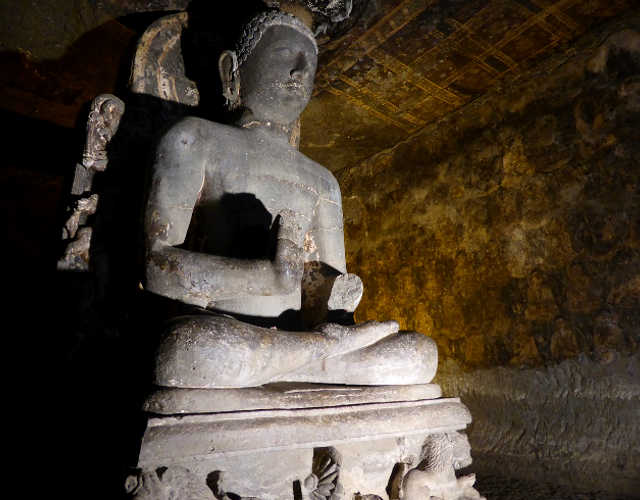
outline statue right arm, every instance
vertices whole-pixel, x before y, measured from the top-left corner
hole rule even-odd
[[[201,307],[213,307],[217,301],[253,295],[281,295],[291,293],[301,278],[302,270],[302,253],[299,232],[294,220],[286,213],[282,213],[275,261],[237,259],[189,251],[178,247],[184,242],[194,209],[204,185],[205,166],[212,156],[211,152],[216,145],[212,123],[196,119],[186,119],[174,126],[163,138],[158,146],[152,172],[144,223],[147,248],[145,288],[154,293]]]

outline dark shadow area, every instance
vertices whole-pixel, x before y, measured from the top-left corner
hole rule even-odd
[[[0,106],[24,115],[58,124],[73,129],[79,118],[81,128],[85,118],[81,109],[97,95],[123,88],[128,78],[129,65],[137,37],[135,33],[113,19],[84,34],[70,46],[62,57],[54,60],[35,61],[25,53],[0,51],[0,66],[3,70],[0,74]]]
[[[64,416],[59,425],[64,429],[65,447],[82,485],[78,491],[90,491],[95,498],[124,498],[124,481],[129,467],[136,465],[140,442],[146,422],[140,408],[150,385],[153,353],[164,314],[157,308],[157,302],[140,290],[143,250],[141,221],[148,162],[158,135],[188,111],[185,107],[149,96],[132,95],[122,90],[115,93],[125,101],[126,109],[118,130],[108,148],[109,163],[105,171],[95,174],[92,191],[100,196],[96,213],[88,222],[93,229],[90,253],[91,270],[87,273],[59,272],[55,275],[51,303],[53,323],[57,332],[57,356],[63,360]],[[100,489],[96,489],[95,470],[101,471]],[[61,228],[64,220],[60,218],[56,228]]]
[[[185,69],[187,77],[198,83],[200,95],[199,115],[206,117],[214,121],[229,122],[233,117],[228,114],[224,108],[221,83],[218,73],[218,59],[222,51],[235,48],[236,43],[240,36],[242,27],[246,21],[264,8],[264,4],[258,0],[251,0],[233,3],[212,2],[205,0],[193,0],[187,10],[189,14],[189,25],[183,34],[182,40]]]
[[[64,172],[72,166],[81,148],[77,147],[79,135],[73,130],[6,111],[0,111],[0,120],[3,124],[3,148],[4,158],[0,173],[0,216],[8,245],[4,247],[14,265],[9,271],[16,272],[19,266],[23,271],[38,275],[54,268],[62,226],[56,227],[58,220],[57,215],[66,189]]]
[[[225,194],[219,202],[198,204],[194,211],[185,242],[181,247],[189,250],[222,256],[246,259],[273,259],[275,252],[277,230],[279,226],[278,219],[272,224],[272,217],[261,201],[257,199],[255,195],[250,193],[238,193],[236,194]]]
[[[208,474],[206,479],[206,483],[209,488],[214,494],[216,498],[224,498],[230,500],[242,500],[240,496],[234,493],[226,492],[224,489],[224,476],[225,472],[217,470]]]
[[[79,131],[36,119],[0,108],[0,121],[4,124],[3,131],[3,168],[21,166],[28,162],[30,168],[51,175],[60,175],[66,173],[82,152],[82,147],[80,143],[83,134]]]
[[[531,481],[513,478],[508,478],[498,475],[477,474],[477,481],[475,486],[487,499],[496,500],[638,500],[639,496],[630,496],[601,491],[583,491],[578,484],[575,490],[567,487],[541,481]]]
[[[182,39],[186,75],[198,82],[202,105],[195,108],[126,90],[136,39],[150,23],[166,13],[127,16],[82,36],[61,60],[30,64],[18,54],[0,54],[0,64],[10,69],[0,81],[4,88],[23,89],[21,94],[40,103],[62,102],[64,107],[33,115],[47,120],[56,119],[65,127],[17,114],[30,112],[23,106],[0,115],[8,129],[3,189],[9,232],[9,247],[22,307],[33,307],[22,315],[24,325],[18,344],[27,340],[36,352],[28,378],[38,390],[37,402],[26,401],[27,414],[47,414],[47,429],[33,422],[33,439],[53,450],[62,450],[64,458],[52,462],[43,474],[50,475],[49,486],[70,473],[74,479],[73,487],[46,486],[49,491],[65,490],[65,496],[112,499],[125,498],[124,482],[131,467],[135,466],[146,419],[140,409],[151,384],[153,355],[163,321],[178,311],[180,304],[141,292],[143,250],[141,221],[148,167],[155,143],[163,132],[183,116],[193,115],[221,121],[229,119],[223,109],[217,73],[218,52],[233,45],[242,19],[252,15],[258,2],[245,2],[235,7],[195,1],[189,9],[193,19]],[[125,111],[117,132],[108,146],[108,167],[95,175],[91,191],[99,195],[98,210],[87,222],[93,229],[89,273],[54,271],[62,250],[60,238],[66,215],[63,209],[73,201],[69,194],[75,165],[81,161],[89,103],[97,94],[110,92],[125,101]],[[240,223],[233,228],[237,248],[243,247],[259,228],[260,255],[271,255],[275,247],[270,215],[247,196],[223,202]],[[98,52],[123,33],[118,50],[87,64],[87,53]],[[72,77],[85,71],[93,77],[75,82]],[[10,352],[24,352],[24,346],[9,346]],[[253,259],[254,252],[242,256]],[[298,320],[281,320],[291,324]]]

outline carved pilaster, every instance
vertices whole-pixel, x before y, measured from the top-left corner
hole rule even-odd
[[[98,194],[92,192],[94,174],[105,170],[108,164],[107,145],[116,133],[124,112],[124,102],[111,94],[103,94],[93,100],[87,123],[87,134],[82,161],[76,165],[73,183],[71,190],[72,202],[67,210],[68,216],[62,231],[62,238],[65,243],[65,249],[62,256],[57,265],[58,270],[71,271],[88,271],[90,266],[90,246],[93,229],[88,223],[89,219],[96,211],[99,199]]]
[[[108,161],[107,158],[106,146],[116,133],[125,109],[124,102],[115,96],[108,94],[102,94],[95,98],[92,103],[87,124],[87,138],[83,154],[82,166],[88,170],[101,171],[105,170]],[[82,192],[77,192],[76,194],[82,194]]]

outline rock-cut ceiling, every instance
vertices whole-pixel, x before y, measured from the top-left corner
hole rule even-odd
[[[321,50],[315,93],[302,119],[301,150],[333,171],[352,166],[385,148],[391,147],[426,125],[474,100],[499,82],[507,83],[554,50],[570,50],[570,42],[595,24],[638,8],[640,0],[263,0],[269,5],[295,9],[302,5],[312,15]],[[0,76],[0,108],[71,128],[87,102],[97,94],[114,90],[133,41],[138,34],[121,16],[186,9],[192,0],[70,0],[43,0],[36,11],[23,4],[1,6],[0,61],[5,69]]]
[[[569,49],[569,42],[597,23],[639,6],[637,0],[379,0],[377,16],[358,23],[343,37],[327,44],[322,52],[314,97],[303,117],[301,150],[335,172],[356,164],[379,151],[392,146],[426,125],[474,100],[498,82],[516,77],[555,49]]]

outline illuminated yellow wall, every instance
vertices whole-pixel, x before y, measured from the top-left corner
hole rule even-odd
[[[536,364],[573,357],[582,352],[604,361],[615,351],[636,351],[640,336],[640,142],[638,136],[640,117],[640,57],[637,32],[628,31],[612,36],[601,48],[602,35],[593,36],[571,55],[558,54],[514,83],[506,85],[361,164],[337,173],[343,192],[349,270],[359,274],[365,283],[365,295],[357,313],[358,320],[398,318],[402,328],[418,330],[436,338],[442,356],[453,358],[467,367]]]

